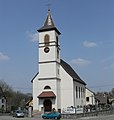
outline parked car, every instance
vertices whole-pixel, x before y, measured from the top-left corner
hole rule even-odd
[[[13,117],[24,117],[24,113],[23,112],[19,110],[15,110],[13,113]]]
[[[42,114],[42,118],[45,119],[60,119],[61,118],[61,114],[57,112],[52,112],[50,113],[46,113]]]

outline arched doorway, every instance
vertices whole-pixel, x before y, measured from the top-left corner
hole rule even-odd
[[[49,100],[45,100],[44,103],[44,112],[50,112],[52,109],[52,104],[51,100],[47,99]]]

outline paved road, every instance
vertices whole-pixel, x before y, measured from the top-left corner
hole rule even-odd
[[[0,116],[0,120],[43,120],[40,118],[27,118],[29,117],[21,118],[17,118],[10,116]]]
[[[76,120],[114,120],[114,115],[110,115],[108,116],[99,116],[89,117],[79,118]]]
[[[75,120],[114,120],[114,115],[109,115],[111,116],[102,116],[92,117],[88,117],[78,118]],[[41,118],[25,118],[27,117],[23,118],[14,118],[11,116],[0,116],[0,120],[44,120]],[[64,120],[69,120],[67,119],[61,119]]]

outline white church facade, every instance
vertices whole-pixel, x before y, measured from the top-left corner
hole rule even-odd
[[[54,24],[50,11],[49,9],[48,12],[47,17],[43,26],[38,30],[37,30],[39,33],[39,45],[38,49],[39,53],[39,58],[38,65],[39,71],[31,81],[33,86],[33,110],[44,111],[48,111],[46,112],[52,111],[53,108],[57,110],[61,111],[65,108],[72,106],[77,108],[78,107],[82,107],[86,105],[85,96],[85,92],[86,84],[78,75],[72,68],[70,65],[60,58],[60,34],[61,34]]]

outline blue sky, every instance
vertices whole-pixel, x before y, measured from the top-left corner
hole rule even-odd
[[[114,86],[114,6],[114,0],[50,0],[51,6],[51,11],[52,17],[56,26],[62,34],[60,38],[61,44],[61,58],[71,65],[81,78],[87,83],[87,87],[94,91],[110,91]],[[13,89],[18,90],[24,92],[32,92],[32,87],[31,80],[38,71],[38,35],[37,31],[43,24],[47,15],[48,4],[48,0],[0,0],[0,80],[3,80],[10,85]]]

